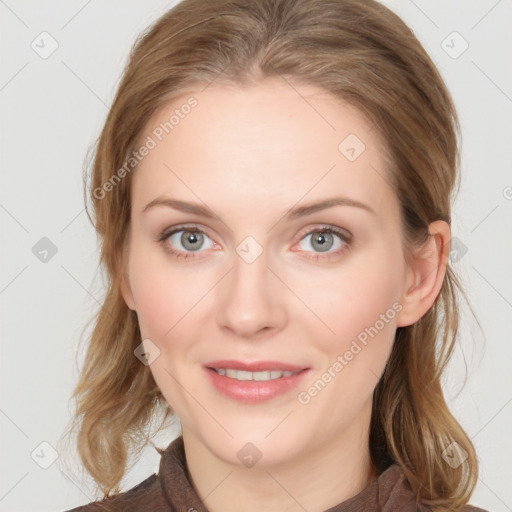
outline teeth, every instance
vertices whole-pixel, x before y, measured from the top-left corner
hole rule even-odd
[[[265,381],[272,380],[284,377],[289,377],[300,372],[284,371],[275,370],[271,371],[262,371],[254,372],[231,369],[223,369],[214,369],[218,374],[234,379],[242,381],[252,380],[257,381]]]

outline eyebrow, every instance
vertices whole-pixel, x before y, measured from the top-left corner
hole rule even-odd
[[[310,203],[290,209],[282,215],[291,220],[306,216],[322,210],[338,206],[346,206],[358,208],[367,211],[372,214],[377,215],[376,211],[372,209],[369,205],[353,199],[345,197],[334,197]],[[143,213],[160,206],[172,208],[187,213],[193,214],[207,218],[220,218],[209,207],[196,203],[192,203],[179,200],[168,197],[158,197],[146,205],[143,210]]]

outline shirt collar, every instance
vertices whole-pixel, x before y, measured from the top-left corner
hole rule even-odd
[[[390,466],[357,495],[325,511],[326,512],[371,512],[375,511],[384,512],[390,512],[414,510],[418,510],[413,493],[399,465],[395,464]],[[188,511],[193,509],[197,512],[208,512],[189,480],[184,449],[183,436],[178,436],[161,455],[159,474],[163,494],[172,510]]]

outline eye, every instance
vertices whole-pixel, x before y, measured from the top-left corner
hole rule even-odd
[[[306,252],[314,252],[315,254],[308,257],[315,259],[323,258],[322,253],[325,253],[325,257],[329,258],[333,256],[339,255],[349,249],[351,244],[351,235],[343,230],[337,228],[333,226],[323,226],[308,231],[298,244],[300,249]],[[312,247],[313,251],[308,250],[308,247]]]
[[[178,257],[186,258],[191,256],[194,257],[192,253],[202,252],[202,249],[211,249],[215,244],[206,233],[195,227],[185,227],[181,226],[165,230],[160,234],[158,240],[163,243],[166,251]]]
[[[352,241],[352,235],[344,230],[331,226],[321,226],[310,230],[303,235],[299,244],[299,250],[312,254],[308,258],[317,260],[320,259],[329,259],[340,255],[350,248]],[[218,246],[205,232],[196,227],[177,226],[172,228],[167,228],[158,235],[157,241],[163,244],[164,250],[175,257],[182,258],[194,258],[198,256],[193,253],[199,253]],[[312,247],[312,252],[307,248]]]

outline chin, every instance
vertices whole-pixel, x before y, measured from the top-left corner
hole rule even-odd
[[[228,464],[243,467],[268,467],[286,463],[298,455],[308,445],[304,430],[304,425],[300,428],[294,424],[284,425],[292,419],[293,413],[286,420],[270,414],[264,418],[234,417],[230,418],[223,416],[222,427],[212,428],[211,422],[201,422],[193,421],[189,430],[184,423],[184,438],[188,432],[194,437],[210,452],[216,457]]]
[[[291,437],[287,432],[285,436],[272,436],[266,437],[266,434],[259,436],[257,432],[248,431],[240,433],[233,438],[226,441],[218,438],[212,439],[205,439],[204,442],[212,453],[228,464],[243,467],[269,468],[281,464],[285,464],[291,460],[297,455],[301,448],[300,441]]]

